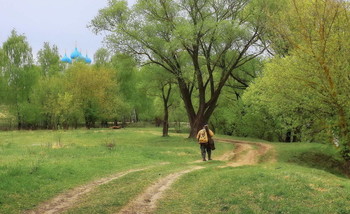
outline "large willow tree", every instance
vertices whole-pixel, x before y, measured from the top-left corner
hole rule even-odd
[[[131,53],[139,56],[142,61],[160,66],[166,71],[171,73],[178,84],[191,127],[190,137],[194,137],[197,132],[209,119],[216,107],[220,94],[228,79],[237,76],[241,66],[260,55],[265,50],[260,40],[264,29],[261,24],[264,19],[260,17],[261,11],[258,4],[251,4],[252,1],[245,0],[139,0],[132,9],[128,9],[126,1],[118,0],[110,0],[108,7],[100,10],[98,15],[91,22],[91,26],[96,33],[103,31],[111,32],[107,38],[110,45],[118,51]]]

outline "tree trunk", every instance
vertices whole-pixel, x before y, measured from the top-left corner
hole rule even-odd
[[[198,131],[202,129],[204,125],[208,123],[208,119],[210,118],[205,118],[205,116],[201,114],[196,114],[198,115],[195,115],[193,120],[191,121],[190,122],[190,126],[191,126],[189,138],[195,138],[197,135]]]
[[[123,116],[122,125],[124,127],[126,127],[127,123],[126,122],[126,118],[127,117]]]
[[[169,123],[168,121],[169,117],[168,106],[166,105],[164,105],[164,112],[163,127],[163,137],[166,137],[170,135],[168,135]]]
[[[169,102],[170,97],[171,93],[172,87],[171,83],[167,83],[163,85],[162,86],[162,91],[163,105],[164,109],[163,126],[163,137],[167,137],[168,136],[169,122],[169,109],[170,105],[168,104]],[[166,87],[166,86],[168,86],[167,90]]]
[[[88,121],[86,121],[85,124],[86,128],[89,129],[91,128],[90,122]]]
[[[284,141],[287,143],[290,143],[292,138],[292,136],[291,138],[292,134],[290,130],[288,132],[287,130],[286,136]]]
[[[201,92],[203,95],[202,101],[199,102],[199,104],[197,112],[195,112],[194,107],[192,103],[191,97],[191,93],[189,88],[187,88],[186,84],[183,79],[178,78],[178,81],[181,95],[185,105],[185,107],[188,117],[190,123],[190,127],[191,129],[189,134],[189,138],[195,138],[199,130],[201,130],[205,124],[207,124],[210,118],[216,107],[217,102],[220,94],[221,89],[216,89],[218,90],[214,93],[213,93],[209,101],[207,102],[204,101],[205,93],[204,91]],[[202,89],[205,90],[205,88]]]
[[[135,118],[136,122],[139,122],[139,116],[137,111],[135,110],[137,109],[134,110],[135,114]]]
[[[106,120],[102,120],[101,123],[101,127],[103,128],[107,128],[108,126],[108,121]]]
[[[160,127],[160,126],[162,122],[162,120],[160,118],[156,117],[155,120],[155,125],[156,127]]]
[[[17,128],[19,130],[21,130],[23,126],[22,122],[22,118],[19,112],[19,110],[17,110],[17,121],[18,119]],[[17,109],[19,109],[18,106]]]

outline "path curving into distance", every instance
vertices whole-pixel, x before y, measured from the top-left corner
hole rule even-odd
[[[261,157],[266,156],[264,155],[270,154],[270,156],[265,161],[271,162],[275,162],[275,158],[273,150],[273,146],[265,143],[256,142],[252,142],[236,140],[218,138],[215,140],[226,143],[235,144],[235,148],[233,151],[226,153],[222,156],[218,158],[218,160],[227,161],[227,166],[235,167],[247,165],[255,165],[261,162]]]
[[[118,214],[151,214],[157,207],[157,202],[162,196],[165,191],[170,188],[173,183],[182,175],[189,173],[193,171],[205,168],[204,166],[198,166],[190,169],[185,170],[172,174],[160,179],[142,193],[138,195],[135,199],[131,200],[128,204],[119,211]],[[227,166],[235,167],[247,165],[254,165],[259,163],[261,157],[271,150],[272,146],[267,144],[261,143],[253,143],[244,141],[240,141],[227,139],[220,139],[216,138],[217,141],[234,144],[236,145],[234,150],[227,153],[216,159],[217,160],[228,161]],[[274,160],[274,157],[269,160]],[[200,161],[194,161],[197,162],[202,162]]]
[[[162,197],[166,190],[170,188],[173,183],[183,175],[191,172],[205,168],[205,166],[194,166],[188,169],[173,173],[165,177],[161,178],[153,184],[122,208],[118,213],[123,214],[151,214],[157,207],[157,203]],[[73,189],[57,196],[50,200],[39,205],[36,209],[26,212],[26,214],[52,214],[61,213],[71,208],[81,197],[90,192],[95,188],[99,186],[120,178],[130,173],[141,171],[151,168],[146,166],[146,168],[132,169],[124,172],[120,172],[110,176],[94,181],[90,183]],[[226,161],[226,166],[221,167],[235,167],[247,165],[255,165],[261,162],[260,158],[272,151],[272,146],[264,143],[257,143],[219,138],[215,138],[216,141],[226,143],[235,144],[235,149],[220,156],[216,160]],[[273,151],[267,161],[274,161]],[[160,165],[169,164],[167,163],[160,163]]]

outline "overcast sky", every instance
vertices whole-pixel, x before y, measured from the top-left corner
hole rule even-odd
[[[108,0],[63,0],[59,1],[53,0],[0,0],[0,47],[7,40],[13,28],[20,34],[24,34],[33,50],[33,56],[36,57],[37,53],[43,46],[44,42],[49,42],[52,47],[53,44],[58,47],[60,54],[64,55],[65,51],[69,56],[74,49],[76,42],[78,48],[84,56],[86,53],[91,59],[97,49],[103,46],[103,36],[94,35],[91,30],[86,27],[89,23],[97,14],[99,9],[106,7]],[[134,4],[137,0],[128,0],[129,6]]]

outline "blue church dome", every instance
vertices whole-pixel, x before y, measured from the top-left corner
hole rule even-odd
[[[87,54],[86,53],[86,57],[85,57],[81,54],[82,53],[78,51],[77,46],[71,54],[71,55],[70,59],[65,52],[64,58],[63,56],[61,60],[63,62],[69,63],[71,64],[73,62],[78,61],[83,62],[89,64],[91,64],[92,60],[89,58]]]
[[[71,57],[73,59],[75,59],[79,57],[80,56],[82,56],[80,52],[79,52],[77,48],[74,48],[76,49],[72,52]]]
[[[72,61],[65,53],[65,55],[61,60],[62,62],[71,63],[72,63]]]
[[[90,64],[92,61],[86,54],[85,61],[86,63]]]
[[[76,60],[79,61],[85,62],[85,60],[86,60],[84,56],[80,54],[80,55],[76,57]]]

